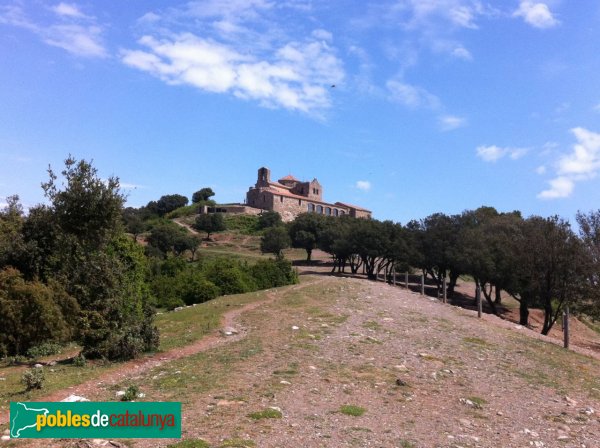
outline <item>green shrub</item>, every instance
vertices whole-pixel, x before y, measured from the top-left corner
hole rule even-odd
[[[218,287],[221,293],[225,295],[243,293],[258,290],[256,283],[248,271],[246,266],[235,260],[220,258],[203,265],[202,270],[208,280]]]
[[[45,379],[44,371],[42,367],[35,367],[25,371],[22,376],[21,381],[25,386],[27,391],[38,389],[42,389]]]
[[[139,392],[139,388],[135,385],[129,385],[125,391],[125,394],[121,396],[121,401],[131,401],[135,400],[138,396]]]
[[[73,365],[76,367],[84,367],[87,363],[87,361],[85,357],[81,352],[80,354],[73,358]]]
[[[0,270],[0,343],[8,355],[22,355],[32,348],[48,342],[67,341],[72,338],[79,308],[77,302],[71,297],[56,283],[46,285],[37,281],[25,281],[18,270],[11,268]]]
[[[340,412],[346,415],[354,416],[359,417],[357,416],[362,416],[366,411],[367,410],[363,408],[358,406],[350,405],[344,405],[340,407]]]
[[[266,289],[297,283],[298,279],[296,273],[293,269],[291,262],[284,260],[270,260],[259,260],[254,266],[250,267],[250,272],[256,283],[259,289]]]
[[[282,418],[282,415],[281,411],[275,409],[269,408],[262,411],[260,411],[248,414],[248,418],[249,417],[255,420],[266,419],[278,418]]]
[[[46,342],[31,348],[27,351],[27,356],[34,359],[42,357],[51,355],[60,354],[62,350],[63,346],[60,344],[52,342]]]

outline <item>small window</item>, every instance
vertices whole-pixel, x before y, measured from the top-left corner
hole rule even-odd
[[[339,216],[339,211],[338,209],[334,209],[334,216],[337,216],[335,217]]]
[[[310,203],[308,203],[308,212],[313,212],[315,211],[315,207],[314,204]]]
[[[302,202],[299,198],[298,203],[298,205],[301,206],[302,204]]]
[[[346,214],[347,213],[343,210],[340,210],[340,216],[342,216]]]
[[[280,196],[280,202],[284,203],[282,202],[284,202],[284,197],[282,196]]]
[[[317,209],[317,213],[319,214],[323,214],[323,207],[320,205],[318,205],[316,211]]]
[[[326,215],[330,216],[331,214],[331,209],[330,207],[326,207],[325,212]]]

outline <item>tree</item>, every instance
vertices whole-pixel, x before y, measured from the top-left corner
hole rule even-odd
[[[147,209],[161,217],[174,210],[181,207],[185,206],[188,202],[188,198],[182,195],[176,194],[162,196],[158,201],[152,201],[148,203],[146,207]]]
[[[187,231],[183,228],[171,222],[167,221],[153,227],[147,239],[149,245],[159,250],[163,257],[165,258],[169,252],[173,252],[178,255],[189,249],[192,244]]]
[[[284,227],[280,226],[272,227],[266,230],[265,233],[261,239],[260,248],[262,253],[271,253],[275,255],[277,259],[283,259],[283,250],[290,247],[291,241],[287,231]]]
[[[276,226],[282,224],[282,220],[280,214],[274,211],[265,211],[259,215],[258,222],[258,228],[263,229]]]
[[[158,333],[153,324],[153,313],[148,304],[148,294],[144,283],[145,261],[142,248],[125,235],[121,220],[124,197],[120,191],[118,179],[113,177],[103,180],[92,165],[84,160],[78,161],[69,156],[62,171],[63,183],[59,185],[57,175],[49,168],[49,181],[42,185],[51,204],[46,213],[55,230],[55,244],[50,255],[40,270],[63,284],[67,294],[76,298],[81,309],[77,338],[82,345],[85,356],[102,357],[110,359],[127,359],[137,356],[143,351],[155,349],[158,343]],[[43,232],[34,233],[34,238],[44,238]],[[39,246],[44,247],[44,241],[34,241]]]
[[[136,209],[131,207],[128,207],[123,210],[123,221],[127,232],[131,233],[134,237],[134,241],[137,241],[137,237],[146,230],[146,224],[144,223],[143,216],[144,212],[140,209]]]
[[[225,221],[224,220],[222,214],[216,213],[210,214],[202,214],[197,217],[193,227],[195,230],[207,232],[207,239],[210,239],[210,234],[216,232],[222,231],[226,229]]]
[[[192,203],[198,203],[200,202],[209,200],[209,198],[215,195],[214,191],[210,188],[209,187],[205,187],[193,193],[192,198]]]
[[[600,319],[600,209],[586,213],[578,212],[576,216],[580,231],[580,236],[587,254],[589,263],[586,283],[588,288],[588,293],[586,298],[579,304],[580,311],[591,317],[595,320]]]
[[[307,254],[307,261],[310,261],[312,252],[317,246],[321,232],[325,229],[327,220],[326,216],[313,213],[303,213],[296,217],[296,218],[289,226],[289,235],[290,235],[293,247],[305,249]]]
[[[556,216],[545,218],[534,216],[527,219],[523,224],[524,241],[519,250],[518,262],[514,267],[518,275],[516,291],[521,302],[521,324],[526,325],[528,317],[527,307],[540,306],[544,312],[544,322],[541,333],[547,335],[567,304],[576,304],[585,298],[587,293],[586,282],[587,269],[589,265],[583,244],[571,229],[569,223]]]

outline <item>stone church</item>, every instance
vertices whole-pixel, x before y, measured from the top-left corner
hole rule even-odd
[[[359,218],[371,218],[371,211],[357,206],[341,202],[329,203],[323,201],[323,188],[316,178],[311,181],[301,181],[290,175],[284,177],[275,182],[271,180],[271,174],[268,168],[263,167],[258,170],[258,178],[255,186],[250,188],[246,196],[246,206],[262,210],[277,211],[285,222],[292,221],[299,213],[312,212],[332,216],[348,215]]]

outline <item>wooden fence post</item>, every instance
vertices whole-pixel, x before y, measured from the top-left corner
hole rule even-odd
[[[479,285],[477,285],[476,288],[476,300],[477,304],[478,318],[481,318],[482,316],[482,307],[481,294],[481,290]]]
[[[394,265],[393,270],[392,277],[393,285],[396,286],[396,270]]]
[[[421,288],[421,294],[423,297],[424,293],[424,274],[421,274],[421,280],[420,278]]]
[[[443,303],[446,303],[447,301],[447,289],[446,280],[444,277],[443,281],[442,290],[443,299]]]
[[[567,304],[563,312],[563,328],[564,344],[564,348],[568,349],[569,347],[569,308]]]

